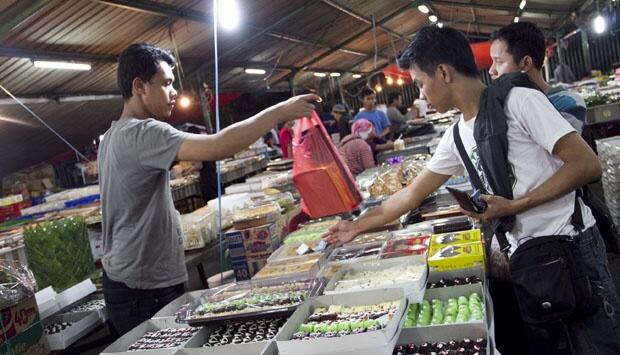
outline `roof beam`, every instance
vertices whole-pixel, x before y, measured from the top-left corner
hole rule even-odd
[[[198,22],[208,23],[212,23],[212,20],[208,17],[206,12],[194,11],[196,10],[181,8],[151,1],[139,0],[92,0],[104,4],[114,6],[125,9],[159,16],[170,17]]]
[[[467,3],[456,2],[449,0],[435,0],[429,1],[432,5],[436,5],[454,7],[459,7],[480,9],[501,11],[514,12],[518,9],[518,6],[510,6],[494,4],[493,5],[489,4]],[[550,15],[567,15],[571,11],[554,8],[533,7],[528,2],[528,5],[524,12],[545,14]]]
[[[156,3],[151,1],[137,0],[92,0],[104,4],[129,10],[142,12],[158,16],[169,17],[203,23],[212,25],[212,18],[206,13],[201,12],[189,9],[184,9],[160,3]],[[265,29],[252,25],[244,25],[255,32],[261,32],[267,36],[295,43],[326,48],[331,47],[327,44],[308,40],[290,34],[272,31],[265,31]],[[367,54],[344,48],[340,51],[347,53],[360,56],[364,56]]]
[[[325,4],[335,9],[363,22],[367,24],[372,25],[372,20],[357,12],[352,9],[346,7],[332,0],[320,0]],[[378,25],[377,27],[385,32],[389,34],[397,37],[400,39],[406,38],[401,34],[392,30],[383,25]]]
[[[23,49],[7,47],[0,47],[0,57],[24,58],[42,60],[66,60],[77,61],[100,62],[116,63],[117,59],[117,55],[101,54],[96,54],[72,52],[40,51],[42,50]]]
[[[335,47],[319,55],[307,62],[302,65],[301,68],[304,69],[311,66],[329,56],[343,47],[361,37],[373,28],[371,24],[371,26],[349,37],[335,46]],[[400,7],[376,23],[375,25],[378,26],[390,20],[413,6],[413,2],[412,2]],[[286,76],[279,78],[271,84],[275,85],[280,81],[288,77],[290,74],[286,75]]]
[[[51,2],[48,0],[19,0],[0,13],[0,37],[16,28]]]

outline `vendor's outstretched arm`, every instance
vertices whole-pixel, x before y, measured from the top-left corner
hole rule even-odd
[[[342,221],[332,228],[324,237],[327,242],[339,245],[349,242],[362,232],[387,224],[411,210],[419,206],[425,198],[446,182],[451,176],[435,173],[425,168],[414,180],[409,186],[401,190],[392,196],[380,206],[354,222]]]
[[[313,103],[321,99],[316,95],[311,94],[307,95],[296,96],[262,111],[256,115],[230,126],[215,134],[209,135],[191,134],[184,140],[177,153],[177,161],[214,161],[226,158],[248,147],[280,122],[309,116],[314,109]]]

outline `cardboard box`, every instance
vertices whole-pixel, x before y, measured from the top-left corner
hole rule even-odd
[[[232,258],[232,265],[235,273],[235,277],[237,281],[242,281],[249,280],[264,267],[267,263],[268,255],[264,255],[264,256],[256,258]]]
[[[89,278],[83,281],[58,294],[56,297],[56,301],[60,310],[81,300],[92,293],[96,292],[96,287]]]
[[[585,123],[590,125],[595,124],[615,121],[620,119],[620,106],[617,102],[613,104],[601,105],[587,108],[586,115]]]
[[[210,333],[214,330],[214,327],[205,327],[202,331],[195,335],[195,338],[192,340],[192,344],[189,344],[185,347],[178,350],[174,355],[201,355],[205,354],[214,355],[259,355],[271,344],[275,344],[274,340],[269,340],[251,343],[231,344],[221,346],[205,348],[201,346],[208,341]]]
[[[228,246],[235,275],[237,281],[248,280],[267,264],[267,261],[272,252],[277,249],[280,243],[280,238],[277,232],[277,227],[275,223],[271,223],[263,226],[241,230],[234,230],[228,231],[225,235],[228,241]]]
[[[43,324],[48,325],[53,323],[70,322],[74,324],[61,332],[47,335],[47,339],[51,350],[61,350],[65,349],[80,339],[98,326],[103,323],[98,312],[94,311],[89,312],[58,315],[47,319]]]
[[[481,244],[481,233],[479,229],[472,229],[470,230],[462,231],[439,234],[432,235],[431,242],[431,247],[443,247],[453,245],[457,245],[477,242]]]
[[[5,355],[24,355],[29,354],[44,355],[50,352],[47,339],[44,335],[42,323],[36,322],[27,329],[6,342],[0,349],[0,354]]]
[[[486,277],[485,272],[481,265],[477,265],[469,268],[465,268],[450,270],[443,270],[441,271],[437,270],[433,270],[429,271],[428,283],[435,283],[442,279],[448,279],[463,278],[472,276],[476,276],[480,278],[484,283]]]
[[[60,311],[63,314],[78,314],[87,315],[91,313],[91,312],[95,312],[103,323],[107,322],[108,316],[107,308],[105,307],[96,310],[81,312],[71,312],[74,308],[85,303],[96,300],[103,300],[104,298],[103,293],[94,293],[66,307]]]
[[[441,271],[458,269],[463,268],[469,268],[478,266],[483,267],[484,265],[484,250],[483,245],[479,242],[470,243],[444,246],[431,246],[428,258],[428,265],[431,271]]]
[[[38,321],[39,321],[39,315],[35,295],[32,295],[23,299],[16,304],[6,307],[0,311],[0,319],[2,323],[2,327],[0,327],[0,336],[4,337],[4,339],[8,340],[30,327]]]
[[[275,338],[280,355],[331,354],[351,354],[362,355],[366,354],[381,355],[391,355],[395,344],[402,329],[403,316],[408,304],[402,289],[386,289],[382,290],[368,291],[321,296],[307,301],[295,311]],[[370,305],[392,301],[399,301],[400,305],[392,320],[388,323],[386,328],[376,331],[350,335],[336,338],[307,340],[290,340],[293,334],[298,331],[299,325],[305,322],[314,309],[320,307],[327,307],[334,304],[348,306]]]
[[[261,256],[266,253],[270,254],[278,248],[280,244],[280,235],[279,235],[276,223],[266,225],[249,229],[241,230],[241,234],[243,239],[243,244],[245,249],[245,253],[248,258],[257,256]]]
[[[177,324],[173,318],[164,318],[162,319],[157,319],[147,320],[127,333],[103,350],[102,355],[120,354],[135,355],[169,355],[176,354],[179,348],[173,348],[162,349],[143,351],[128,351],[129,347],[144,336],[147,332],[155,331],[167,328],[188,328],[188,324]],[[208,331],[204,328],[203,328],[184,344],[180,348],[187,347],[199,347],[203,345],[198,338],[199,333]]]
[[[103,240],[103,236],[100,223],[88,226],[87,230],[91,252],[93,256],[94,261],[98,261],[102,259],[104,253]]]
[[[41,320],[42,320],[61,310],[56,302],[56,296],[57,294],[51,286],[37,292],[35,296]]]

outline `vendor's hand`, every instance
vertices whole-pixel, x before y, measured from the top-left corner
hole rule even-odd
[[[309,117],[315,108],[313,103],[322,101],[318,95],[312,94],[308,94],[304,95],[295,96],[274,106],[275,111],[277,112],[279,121],[285,121],[294,120],[303,117]]]
[[[486,202],[487,206],[485,212],[480,214],[467,211],[461,209],[461,212],[471,217],[482,221],[486,221],[502,217],[519,213],[519,200],[509,200],[501,196],[495,195],[481,195],[480,199]]]
[[[353,222],[347,221],[341,221],[333,227],[328,230],[322,237],[328,244],[334,244],[337,246],[347,243],[354,239],[358,233],[353,227]]]

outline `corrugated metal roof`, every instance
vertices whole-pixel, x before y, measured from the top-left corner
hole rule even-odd
[[[239,2],[242,18],[240,28],[234,31],[219,30],[219,54],[228,54],[220,63],[222,90],[259,90],[288,88],[287,78],[307,63],[314,62],[305,69],[321,69],[370,72],[393,59],[394,53],[403,49],[409,42],[392,34],[411,35],[428,21],[428,16],[418,11],[410,0],[245,0]],[[172,28],[186,75],[194,74],[198,67],[207,83],[213,79],[213,66],[204,64],[213,61],[213,31],[210,22],[213,1],[195,0],[143,0],[132,4],[154,4],[164,8],[163,12],[176,9],[204,17],[206,21],[185,18],[183,12],[170,16],[118,5],[129,1],[93,0],[51,0],[41,7],[31,7],[35,10],[8,32],[0,34],[0,47],[43,52],[48,51],[116,56],[132,42],[149,42],[168,49],[173,47],[169,33]],[[114,93],[118,91],[116,81],[116,64],[110,60],[92,61],[92,70],[85,73],[37,69],[28,58],[0,57],[0,83],[19,96]],[[501,26],[511,23],[518,10],[518,0],[447,0],[428,2],[441,21],[471,34],[488,34]],[[117,116],[121,105],[118,101],[103,100],[77,104],[59,103],[37,104],[36,109],[77,144],[86,144],[96,136]],[[0,120],[0,174],[43,160],[64,149],[48,131]],[[560,24],[568,12],[576,9],[581,1],[530,0],[521,16],[521,20],[531,20],[546,28]],[[0,19],[12,9],[36,6],[39,0],[0,0]],[[327,79],[316,78],[303,69],[294,75],[299,87],[316,87]],[[271,74],[268,79],[247,75],[242,71],[245,65],[261,65]],[[0,109],[0,116],[29,121],[28,117],[15,107],[3,105]],[[373,18],[384,27],[371,32],[368,20]],[[344,73],[340,80],[346,84],[354,79]],[[387,21],[382,20],[402,7],[400,12]],[[376,65],[374,60],[375,42],[379,51]],[[343,43],[347,39],[366,30],[353,40]],[[342,8],[350,10],[356,14],[347,14]],[[552,9],[557,11],[549,13],[541,10]],[[15,139],[27,135],[27,140]]]

